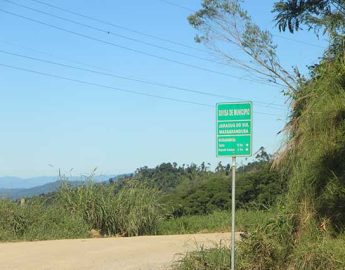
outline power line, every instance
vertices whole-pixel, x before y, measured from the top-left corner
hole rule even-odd
[[[202,57],[181,51],[162,46],[158,45],[148,42],[135,38],[130,37],[117,33],[91,25],[83,23],[64,17],[58,16],[54,14],[50,13],[34,8],[25,5],[19,4],[10,0],[1,0],[9,3],[29,10],[42,14],[55,18],[71,23],[91,29],[108,35],[112,35],[118,37],[128,40],[146,45],[151,47],[160,49],[175,53],[186,56],[194,58],[200,60],[210,62],[210,63],[225,66],[227,67],[230,66],[234,68],[240,69],[242,68],[237,65],[235,65],[228,63],[217,62],[211,59]]]
[[[207,53],[207,51],[199,48],[195,47],[182,43],[168,39],[160,37],[156,35],[150,34],[140,31],[124,26],[110,22],[94,17],[80,13],[64,8],[58,6],[53,4],[38,0],[27,0],[43,5],[65,12],[79,17],[97,22],[102,24],[107,25],[133,33],[154,39],[183,47]]]
[[[10,42],[8,41],[0,40],[0,42],[9,46],[14,47],[20,48],[20,49],[33,52],[37,54],[40,54],[45,55],[49,57],[53,57],[53,58],[62,60],[68,62],[84,66],[95,68],[99,70],[101,70],[106,71],[107,69],[97,66],[88,64],[88,63],[83,62],[75,60],[65,58],[49,52],[39,50],[25,46],[17,44],[17,43]]]
[[[148,42],[135,38],[129,37],[109,30],[96,27],[92,25],[83,23],[64,17],[60,16],[44,11],[21,4],[8,0],[1,0],[11,4],[17,6],[36,12],[42,14],[61,20],[90,29],[109,35],[112,35],[118,37],[135,42],[148,46],[159,49],[164,50],[178,54],[190,57],[204,61],[210,62],[214,64],[218,64],[225,65],[225,64],[215,62],[209,59],[181,51],[162,46],[158,45]]]
[[[283,39],[291,41],[298,43],[299,43],[310,46],[324,49],[324,47],[319,45],[308,42],[302,41],[280,35],[274,34],[272,34],[272,36]]]
[[[220,75],[237,79],[242,80],[268,85],[272,87],[277,87],[277,85],[273,85],[270,83],[265,82],[251,79],[247,79],[245,78],[232,75],[231,74],[213,70],[206,68],[183,62],[169,58],[145,52],[140,50],[127,47],[108,41],[104,40],[91,36],[81,33],[69,30],[65,28],[50,24],[44,22],[39,20],[34,19],[12,12],[1,9],[0,8],[0,12],[13,16],[17,17],[46,26],[77,36],[82,37],[86,39],[94,41],[115,47],[147,56],[184,66],[211,73]]]
[[[184,6],[181,5],[170,1],[164,0],[158,0],[161,2],[177,7],[181,9],[183,9],[190,12],[194,12],[196,11],[188,7]]]
[[[213,105],[186,100],[167,97],[152,94],[135,91],[121,88],[115,87],[110,86],[97,83],[80,80],[49,73],[34,70],[6,64],[0,63],[0,67],[1,66],[11,69],[22,71],[39,75],[67,81],[69,81],[77,83],[91,86],[95,86],[101,88],[109,89],[110,90],[114,90],[118,92],[122,92],[127,93],[144,96],[171,101],[182,103],[191,104],[200,106],[212,108],[216,107]],[[278,115],[262,112],[257,112],[257,111],[254,113],[258,114],[267,115],[271,116],[278,117]]]
[[[43,1],[37,0],[27,0],[47,6],[79,17],[94,21],[120,29],[133,33],[137,34],[158,40],[183,47],[203,52],[208,53],[208,51],[195,47],[168,39],[162,38],[158,36],[146,33],[127,27],[116,24],[97,18],[83,14],[60,7]],[[275,34],[271,34],[274,36],[280,38],[307,45],[320,48],[324,48],[322,46],[308,42]],[[191,12],[195,12],[195,10],[185,6],[170,1],[164,0],[159,0],[159,1]]]
[[[109,86],[92,82],[85,81],[62,76],[44,72],[34,70],[5,64],[0,63],[0,66],[21,71],[32,73],[39,75],[53,78],[63,80],[69,81],[73,82],[87,85],[92,86],[114,90],[120,92],[128,93],[138,95],[157,98],[172,101],[191,104],[208,107],[213,107],[212,105],[190,101],[185,100],[166,97],[161,96],[157,95],[140,92],[116,87]]]
[[[74,66],[56,62],[50,60],[38,58],[11,52],[3,50],[0,50],[0,54],[1,53],[22,58],[43,63],[45,63],[62,67],[66,67],[72,69],[89,72],[92,73],[110,77],[113,77],[125,80],[138,82],[141,83],[151,85],[172,89],[202,95],[222,98],[226,99],[245,100],[242,99],[225,95],[216,94],[209,92],[202,91],[185,88],[161,83],[155,82],[139,79],[132,78],[125,76],[112,73],[105,72],[84,68]],[[254,103],[260,104],[270,108],[278,110],[283,110],[276,107],[284,107],[279,105],[260,101],[254,101]]]

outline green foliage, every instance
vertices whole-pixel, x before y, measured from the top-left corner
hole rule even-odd
[[[56,196],[46,198],[42,197],[36,197],[29,200],[23,204],[16,202],[5,200],[0,200],[0,241],[62,239],[88,237],[91,229],[99,230],[104,235],[113,235],[118,234],[124,236],[130,236],[148,234],[156,234],[158,225],[163,215],[163,210],[159,201],[160,195],[158,191],[139,183],[132,184],[128,183],[119,191],[112,185],[107,185],[95,184],[90,181],[85,186],[73,187],[64,182]]]
[[[326,269],[339,270],[345,268],[345,262],[344,239],[339,240],[329,239],[317,239],[320,241],[309,240],[304,242],[295,249],[290,261],[285,256],[285,252],[282,248],[281,244],[268,237],[268,234],[259,234],[257,233],[248,239],[238,243],[238,252],[236,269],[243,270],[278,270],[285,269],[322,270]],[[177,261],[172,268],[175,270],[212,270],[216,269],[221,270],[229,269],[230,261],[230,251],[229,247],[222,244],[217,244],[214,248],[206,249],[201,247],[196,251],[188,253]]]
[[[191,174],[199,169],[193,164],[186,169],[183,167],[177,167],[176,163],[170,164],[172,163],[163,163],[156,167],[157,168],[152,168],[144,167],[137,169],[135,173],[133,178],[142,182],[145,182],[148,186],[156,188],[165,192],[168,192],[174,189],[184,175]]]
[[[258,164],[253,170],[241,175],[238,182],[237,189],[237,203],[239,207],[247,208],[252,207],[260,209],[267,209],[274,205],[279,197],[286,191],[286,182],[282,178],[277,171],[270,169],[270,162]]]
[[[288,29],[292,32],[299,29],[300,24],[305,24],[317,32],[322,28],[330,35],[331,45],[320,64],[315,66],[308,81],[298,75],[298,80],[285,71],[277,60],[274,46],[268,33],[258,28],[236,0],[203,0],[201,9],[188,18],[191,25],[203,35],[195,37],[198,42],[203,42],[228,62],[235,63],[270,79],[274,82],[281,81],[291,90],[286,93],[292,98],[291,119],[286,128],[288,137],[286,148],[279,156],[281,172],[288,184],[287,193],[284,197],[284,204],[280,204],[280,215],[255,230],[248,239],[241,243],[238,256],[240,269],[344,269],[343,234],[345,227],[345,71],[344,50],[345,6],[344,0],[322,0],[318,1],[300,0],[282,0],[275,4],[274,11],[278,13],[276,20],[280,30]],[[272,201],[267,190],[274,192],[286,189],[284,181],[274,182],[275,177],[271,177],[262,170],[252,175],[248,172],[239,179],[239,196],[237,200],[241,206],[250,205],[250,201],[270,205]],[[231,45],[239,48],[252,58],[250,63],[255,65],[248,65],[229,53]],[[201,261],[197,254],[186,258],[188,262],[195,262],[194,267],[180,269],[208,269],[203,250]],[[199,192],[198,203],[207,206],[211,199],[205,196],[211,192]],[[218,262],[214,269],[222,269],[222,262]],[[195,192],[189,190],[186,198]],[[226,44],[216,45],[225,40]]]
[[[303,24],[307,25],[310,29],[312,28],[317,31],[321,28],[325,28],[325,30],[333,33],[339,30],[344,32],[345,26],[345,0],[298,0],[300,1],[292,0],[282,0],[276,3],[275,3],[273,11],[277,13],[275,19],[280,30],[284,32],[287,28],[291,33],[300,30],[300,25]]]
[[[199,251],[190,252],[188,253],[178,261],[175,264],[172,269],[177,270],[228,270],[230,263],[230,249],[222,244],[220,244],[210,249],[204,249],[204,247],[199,247]]]
[[[315,220],[330,219],[333,229],[342,230],[345,226],[344,204],[345,200],[345,87],[345,66],[343,58],[331,64],[326,63],[318,68],[319,76],[300,89],[296,103],[297,111],[291,127],[291,148],[289,157],[286,161],[287,172],[290,176],[289,184],[288,201],[291,212],[298,213],[301,229],[309,221]],[[308,99],[302,98],[309,95]]]
[[[73,213],[81,214],[85,221],[94,229],[100,230],[102,234],[111,235],[119,234],[125,236],[134,236],[146,234],[155,234],[157,225],[163,214],[162,207],[159,202],[160,194],[156,189],[150,188],[143,184],[131,181],[123,185],[120,191],[116,191],[116,186],[112,185],[98,185],[91,182],[84,186],[72,188],[65,184],[61,188],[59,195],[64,207]]]
[[[219,165],[215,173],[208,171],[204,172],[200,171],[191,177],[185,177],[181,179],[175,190],[165,195],[163,201],[169,206],[172,216],[177,217],[185,215],[203,215],[211,213],[216,210],[219,211],[230,209],[231,201],[231,189],[229,172]],[[268,154],[264,151],[265,158],[259,157],[253,162],[239,168],[236,193],[236,203],[239,208],[243,208],[266,209],[275,204],[277,200],[284,192],[286,188],[285,182],[281,180],[281,178],[278,172],[270,169],[271,165]]]
[[[132,183],[128,187],[121,190],[116,195],[115,207],[116,221],[119,233],[123,235],[134,236],[132,235],[156,234],[159,222],[162,220],[163,208],[159,201],[160,197],[160,194],[157,189],[149,188],[142,184]]]
[[[345,129],[345,66],[343,57],[339,57],[335,62],[324,61],[316,69],[313,79],[301,85],[294,98],[292,119],[288,126],[289,134],[289,141],[286,150],[282,153],[281,164],[282,172],[288,182],[288,190],[284,198],[284,203],[279,206],[280,214],[270,222],[259,227],[251,234],[249,238],[240,244],[239,255],[239,263],[243,269],[345,269],[344,261],[345,255],[343,234],[345,227]]]
[[[316,270],[331,269],[345,269],[345,263],[344,236],[334,239],[327,237],[321,236],[317,236],[319,237],[303,239],[299,244],[294,250],[291,259],[290,266],[294,269]]]
[[[167,196],[166,201],[170,201],[170,205],[173,209],[172,215],[176,216],[189,215],[208,214],[215,210],[224,210],[229,208],[230,204],[230,188],[229,177],[224,174],[204,174],[197,177],[198,181],[196,185],[187,185],[191,180],[187,180],[181,183],[181,188],[179,185],[175,192]]]
[[[221,232],[230,231],[231,212],[227,211],[216,211],[208,215],[185,216],[177,218],[173,218],[162,221],[159,225],[158,234],[182,234],[189,233],[212,232]],[[263,222],[267,221],[272,218],[275,214],[275,210],[271,209],[273,210],[268,211],[252,210],[240,210],[236,211],[236,231],[253,231],[257,226]]]
[[[238,248],[237,257],[239,269],[253,269],[257,270],[266,269],[287,269],[286,265],[288,260],[288,255],[291,251],[293,246],[293,240],[292,236],[293,232],[293,219],[284,215],[280,215],[277,208],[276,216],[271,216],[269,219],[263,220],[251,231],[247,238],[244,239],[239,243]]]
[[[80,215],[70,215],[70,213],[58,205],[47,206],[42,200],[35,199],[23,205],[20,205],[15,202],[4,200],[0,200],[0,241],[27,240],[39,240],[69,238],[78,238],[87,237],[89,229],[89,227]]]
[[[291,33],[303,29],[299,26],[303,24],[307,26],[308,30],[313,30],[318,36],[321,31],[323,34],[328,33],[330,44],[325,53],[325,58],[332,59],[336,59],[339,54],[343,54],[345,47],[345,0],[281,0],[275,3],[273,11],[276,13],[275,21],[280,31],[284,31],[288,29]]]

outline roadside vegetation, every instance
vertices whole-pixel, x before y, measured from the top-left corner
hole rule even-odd
[[[91,175],[82,186],[77,187],[69,185],[67,179],[62,176],[59,192],[52,193],[16,201],[0,200],[0,241],[37,240],[91,237],[152,235],[159,234],[175,234],[209,232],[221,232],[230,231],[230,208],[231,194],[229,166],[219,163],[213,172],[203,163],[199,166],[194,164],[178,166],[177,164],[164,163],[154,168],[141,167],[132,175],[127,175],[115,181],[110,178],[108,182],[97,184],[92,181]],[[271,158],[262,147],[257,155],[255,160],[239,168],[237,205],[240,209],[237,217],[238,229],[244,231],[251,231],[257,224],[274,216],[274,212],[271,208],[284,192],[285,188],[278,173],[269,169],[271,165]]]
[[[166,219],[159,223],[158,229],[158,233],[163,235],[176,234],[210,233],[213,232],[230,232],[231,227],[231,219],[229,211],[216,211],[207,215],[200,215],[184,216],[177,218]],[[249,210],[241,209],[236,212],[236,230],[244,233],[252,231],[256,226],[264,221],[268,221],[275,216],[275,209],[265,210],[257,210],[253,209]]]
[[[320,36],[325,35],[329,40],[329,45],[317,64],[309,67],[310,72],[304,77],[295,66],[293,72],[284,69],[279,62],[271,33],[262,30],[252,22],[251,17],[241,6],[241,1],[203,0],[201,9],[188,18],[191,25],[199,31],[196,41],[206,44],[209,48],[220,55],[221,59],[241,66],[274,83],[279,83],[285,86],[284,94],[290,99],[290,118],[285,128],[286,140],[284,146],[276,156],[273,165],[287,186],[281,201],[276,204],[277,211],[274,218],[260,222],[251,232],[249,236],[238,244],[236,265],[238,269],[305,269],[309,270],[320,269],[345,269],[345,99],[345,11],[345,2],[336,0],[314,1],[306,0],[302,1],[282,0],[276,2],[273,8],[277,25],[280,31],[296,32],[305,28],[313,31]],[[221,246],[188,254],[177,263],[176,269],[228,269],[229,261],[224,260],[230,256],[230,251],[225,247]],[[229,55],[232,51],[223,44],[225,39],[230,46],[239,47],[250,59],[247,64],[239,61],[239,55]],[[216,47],[222,41],[222,47]]]
[[[163,213],[159,201],[158,191],[137,183],[128,183],[121,190],[117,191],[115,186],[111,185],[100,185],[89,182],[83,186],[77,187],[70,187],[67,182],[62,181],[60,191],[47,197],[43,196],[27,199],[25,203],[3,200],[0,201],[0,240],[4,241],[27,240],[66,239],[67,238],[85,238],[91,236],[134,236],[148,234],[156,234],[158,224],[163,217]],[[89,233],[93,231],[94,235]]]

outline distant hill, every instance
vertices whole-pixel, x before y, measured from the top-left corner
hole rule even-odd
[[[17,199],[25,197],[30,197],[57,191],[62,181],[58,181],[56,177],[49,176],[47,177],[38,177],[25,179],[16,177],[0,177],[0,198]],[[106,182],[110,179],[115,182],[119,178],[127,174],[122,175],[118,175],[96,176],[92,179],[97,183]],[[73,176],[69,178],[69,182],[72,186],[76,186],[81,185],[85,182],[86,178]]]
[[[57,177],[55,176],[46,176],[30,178],[23,178],[10,176],[6,176],[4,177],[0,177],[0,188],[10,189],[14,189],[29,188],[45,184],[51,182],[57,181]]]
[[[25,197],[30,197],[57,191],[60,185],[61,185],[61,181],[56,181],[54,182],[53,182],[38,186],[30,188],[23,188],[11,189],[1,188],[0,191],[0,198],[15,199],[19,199]],[[70,181],[69,183],[73,186],[77,186],[81,185],[86,182],[80,181]]]
[[[58,176],[44,176],[29,178],[23,178],[10,176],[6,176],[4,177],[0,177],[0,189],[26,189],[31,188],[58,181]],[[98,176],[94,176],[93,179],[96,182],[102,182],[107,181],[111,178],[116,178],[120,176],[121,175],[102,175]],[[70,181],[82,181],[86,179],[86,177],[84,176],[72,176],[67,178]]]

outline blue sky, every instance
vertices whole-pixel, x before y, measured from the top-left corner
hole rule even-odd
[[[86,174],[96,167],[99,174],[112,174],[131,172],[144,165],[154,166],[163,162],[193,163],[209,162],[213,165],[220,161],[227,163],[228,159],[217,159],[215,155],[215,110],[212,106],[219,102],[231,102],[241,99],[254,101],[254,151],[263,146],[271,152],[277,150],[284,138],[275,134],[282,129],[287,118],[287,108],[286,99],[278,88],[204,71],[134,52],[136,50],[196,66],[237,76],[244,76],[236,69],[145,45],[46,16],[18,6],[6,1],[0,0],[0,9],[38,20],[122,46],[128,50],[81,37],[0,12],[0,50],[133,78],[155,82],[232,97],[237,99],[210,97],[71,69],[33,61],[0,53],[0,63],[109,86],[154,95],[212,105],[208,107],[122,92],[39,75],[0,66],[0,176],[10,175],[26,177],[56,174],[58,167],[67,172],[72,168],[75,175]],[[48,2],[60,7],[104,20],[137,31],[187,45],[183,47],[118,28],[105,25],[65,13],[30,0],[10,0],[14,2],[98,27],[119,34],[203,58],[212,58],[206,49],[193,41],[195,30],[190,27],[186,19],[191,11],[159,0],[142,1],[138,0],[119,1],[105,0],[94,1],[88,0],[52,0]],[[294,35],[279,32],[274,26],[272,10],[273,1],[259,1],[247,0],[245,5],[255,22],[264,28],[272,31],[282,64],[287,67],[297,66],[306,73],[305,66],[315,63],[326,45],[325,41],[319,40],[311,33],[302,31]],[[187,1],[169,0],[196,11],[201,3],[197,0]],[[255,102],[257,101],[280,104],[279,110]]]

